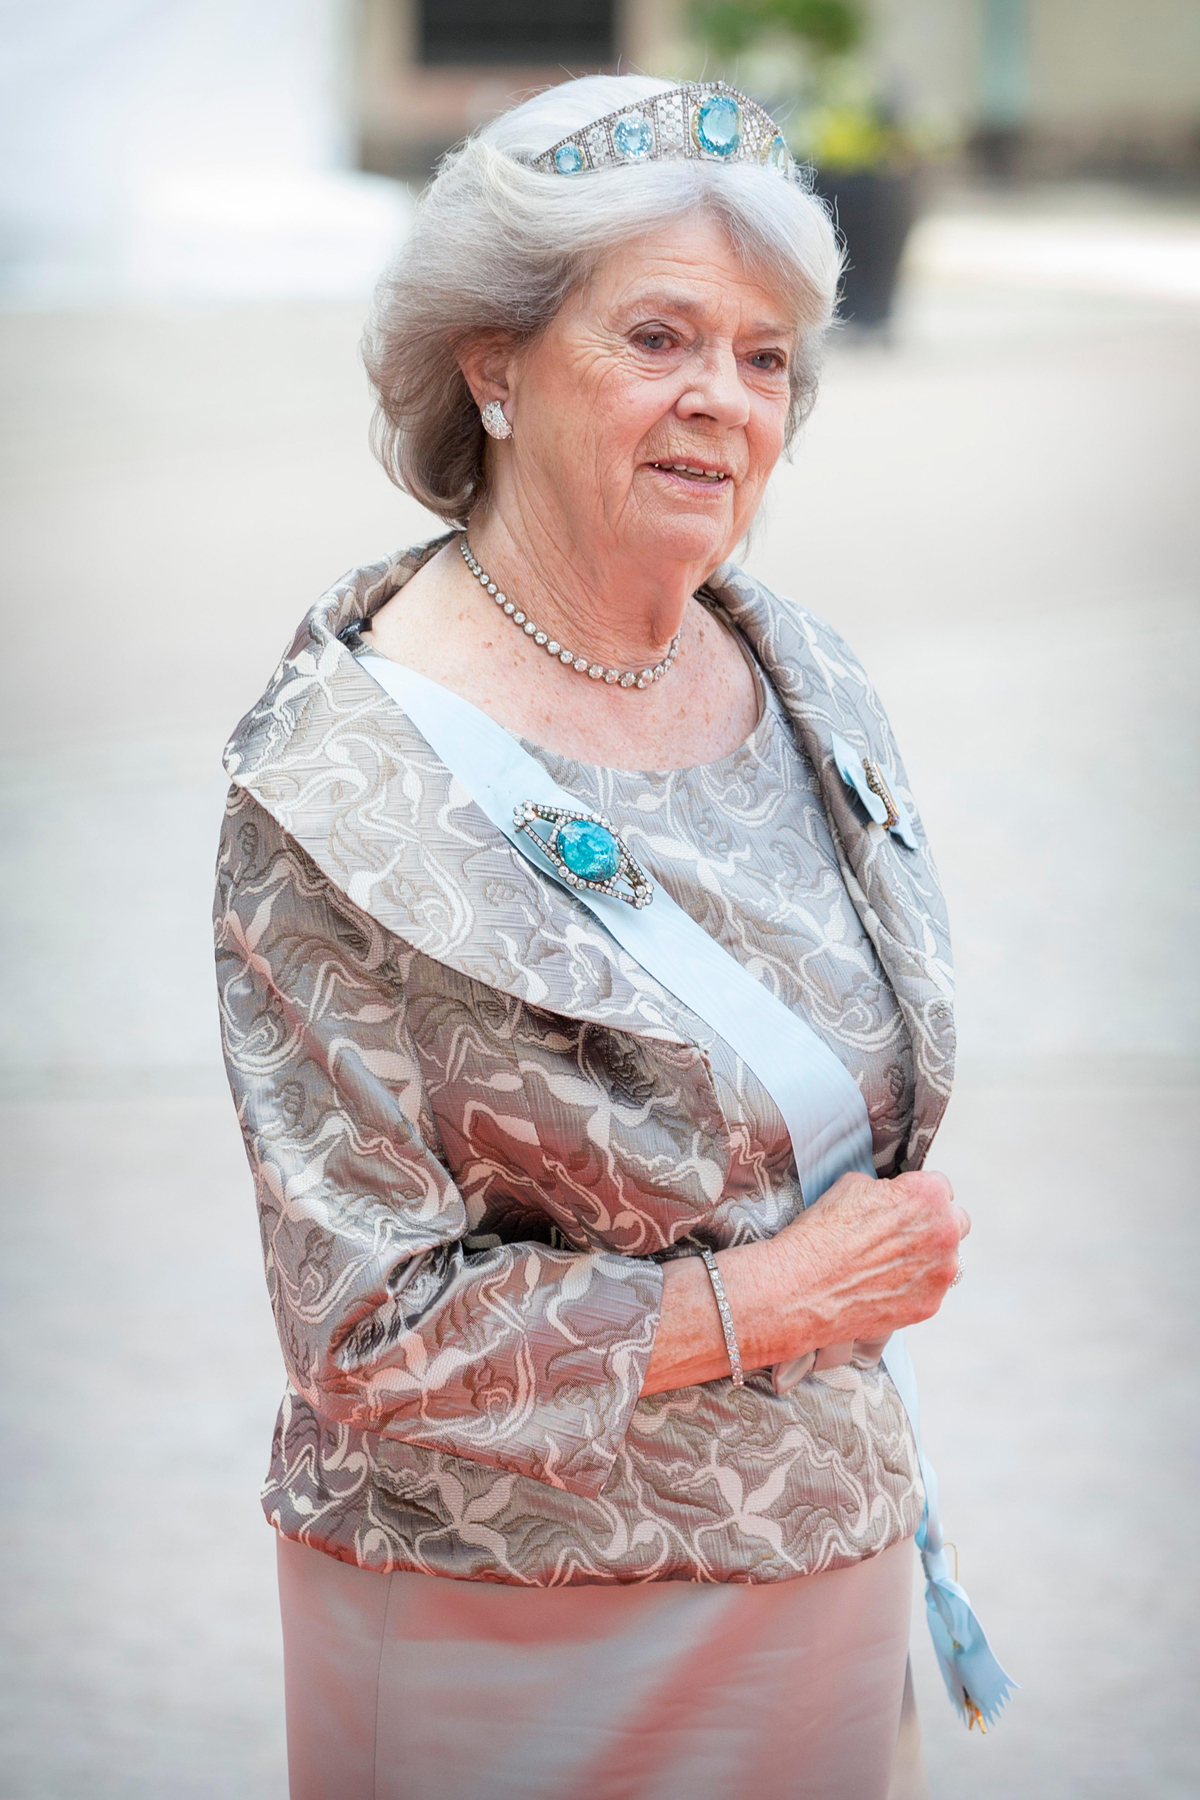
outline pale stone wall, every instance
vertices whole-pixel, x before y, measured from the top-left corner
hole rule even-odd
[[[1048,172],[1082,167],[1160,164],[1183,166],[1200,161],[1200,7],[1195,0],[873,0],[876,29],[870,57],[884,86],[916,117],[949,137],[969,138],[979,127],[1009,126],[1024,134],[1026,166]],[[364,0],[360,93],[365,166],[389,171],[407,157],[414,167],[510,102],[512,95],[562,78],[560,68],[419,68],[414,61],[416,0]],[[617,0],[619,67],[665,74],[697,72],[700,54],[687,40],[684,0]],[[997,53],[1009,58],[1003,72],[993,66]]]

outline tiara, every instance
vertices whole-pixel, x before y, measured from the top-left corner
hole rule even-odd
[[[737,162],[765,168],[801,183],[805,178],[772,116],[754,100],[721,81],[709,83],[689,83],[650,96],[630,108],[618,110],[569,135],[531,161],[534,168],[550,174],[573,176],[596,170],[658,160],[690,159],[727,164]]]

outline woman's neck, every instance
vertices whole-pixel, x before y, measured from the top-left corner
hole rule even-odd
[[[611,665],[632,667],[661,660],[682,623],[689,599],[710,571],[701,565],[632,555],[613,549],[603,552],[576,542],[566,522],[532,507],[510,505],[473,516],[467,535],[471,550],[490,578],[543,629],[590,657]]]
[[[470,574],[457,545],[449,543],[424,563],[372,617],[371,648],[463,696],[514,734],[585,762],[628,769],[667,769],[711,762],[746,740],[758,718],[758,691],[746,659],[729,632],[701,605],[682,596],[684,627],[679,656],[667,677],[639,691],[581,677],[502,619]],[[581,595],[562,545],[541,551],[549,568],[562,568],[567,608],[535,556],[492,521],[488,532],[477,519],[481,562],[540,627],[558,634],[569,648],[625,670],[647,667],[669,640],[670,616],[649,635],[650,604],[644,601],[641,615],[622,604],[616,630],[597,604],[608,593],[625,600],[612,569]],[[600,642],[583,641],[590,626]]]

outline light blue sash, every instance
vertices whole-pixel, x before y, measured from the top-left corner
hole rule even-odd
[[[588,908],[637,963],[727,1042],[758,1077],[779,1108],[791,1137],[804,1204],[811,1204],[844,1173],[853,1169],[874,1177],[871,1133],[865,1103],[850,1074],[809,1024],[781,1003],[656,884],[651,906],[638,910],[608,896],[572,888],[563,889]],[[516,831],[513,809],[525,801],[585,811],[578,798],[561,789],[509,733],[468,701],[411,670],[364,648],[359,663],[395,701],[488,818],[548,880],[560,879],[529,834]],[[915,1371],[901,1333],[892,1336],[882,1358],[908,1412],[917,1447],[927,1499],[917,1538],[927,1579],[926,1599],[931,1631],[948,1692],[968,1724],[978,1715],[991,1723],[1013,1685],[993,1656],[964,1590],[950,1577],[937,1510],[937,1479],[921,1448]]]

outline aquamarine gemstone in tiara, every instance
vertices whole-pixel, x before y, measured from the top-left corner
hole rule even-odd
[[[584,156],[575,144],[564,144],[555,151],[553,159],[557,172],[564,175],[572,175],[580,173],[584,167]]]
[[[782,135],[777,135],[768,147],[765,160],[768,166],[777,172],[786,173],[790,164],[790,153],[786,142]]]
[[[741,135],[741,112],[737,103],[730,95],[718,93],[710,96],[695,111],[693,127],[695,138],[701,149],[711,155],[728,157],[737,149]]]
[[[612,128],[613,143],[620,155],[628,161],[644,160],[652,154],[654,147],[654,132],[649,122],[641,112],[632,112],[621,117]]]

